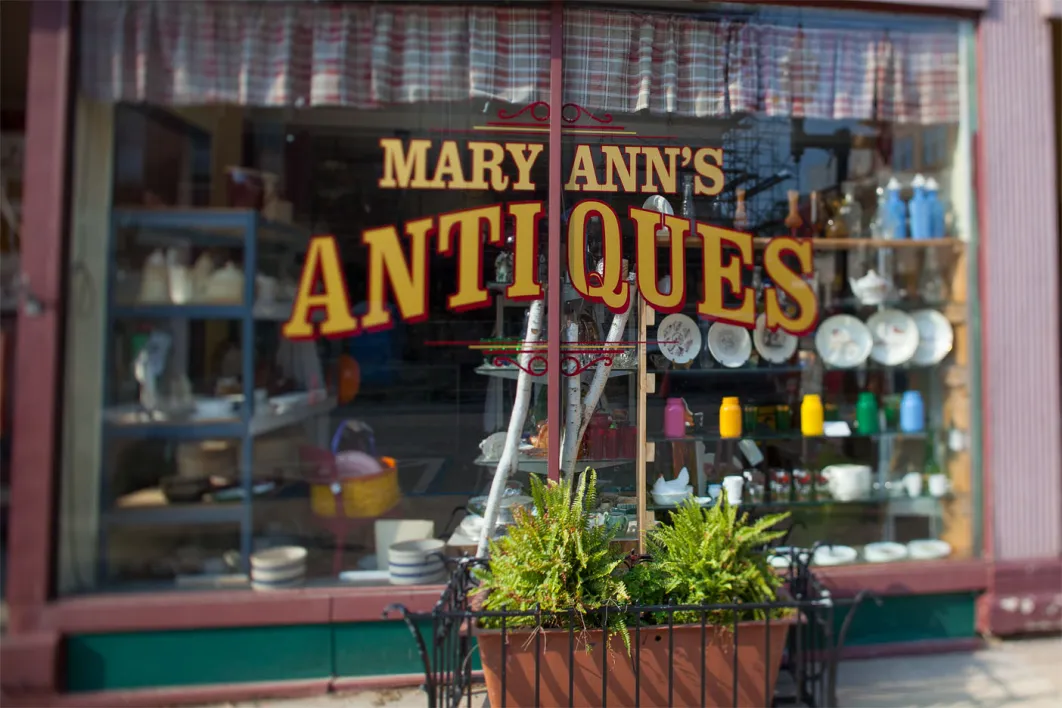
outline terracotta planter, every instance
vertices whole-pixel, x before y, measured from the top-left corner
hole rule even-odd
[[[609,640],[607,695],[602,696],[602,630],[577,634],[572,667],[569,663],[569,633],[565,630],[545,630],[540,640],[538,706],[682,706],[701,706],[702,634],[700,625],[674,626],[673,655],[669,655],[668,627],[641,627],[639,652],[631,629],[632,653],[628,656],[621,637],[610,631]],[[790,627],[795,621],[791,619],[771,621],[769,631],[765,622],[746,622],[738,625],[737,650],[737,706],[769,706]],[[735,706],[733,693],[735,640],[731,629],[708,626],[702,667],[706,673],[704,706]],[[506,676],[504,705],[511,708],[535,706],[535,667],[536,639],[529,631],[506,632]],[[477,630],[477,638],[491,707],[502,707],[502,638],[500,630]],[[635,661],[640,655],[639,701],[635,701]],[[669,659],[673,659],[673,699],[668,701]],[[569,702],[569,670],[574,670],[573,694]]]

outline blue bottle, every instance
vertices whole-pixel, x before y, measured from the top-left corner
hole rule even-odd
[[[926,179],[919,173],[912,182],[913,195],[908,205],[910,220],[910,230],[913,240],[924,240],[930,238],[931,221],[930,204],[926,194]]]
[[[935,179],[929,178],[926,182],[926,200],[928,205],[929,217],[929,238],[943,238],[946,234],[945,206],[939,197],[939,185]]]
[[[905,391],[902,396],[900,406],[900,430],[905,433],[919,433],[924,430],[925,424],[924,404],[919,391]]]
[[[888,239],[902,239],[907,237],[907,213],[906,206],[901,196],[901,186],[897,178],[891,178],[886,187],[884,223],[884,237]]]

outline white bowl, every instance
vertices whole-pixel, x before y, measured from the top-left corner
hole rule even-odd
[[[446,576],[446,567],[441,555],[445,547],[445,542],[437,539],[426,539],[400,542],[390,545],[388,553],[388,571],[390,583],[396,585],[436,584],[444,581]]]
[[[850,563],[856,560],[858,556],[858,552],[853,548],[846,546],[833,545],[835,546],[823,546],[817,549],[813,557],[813,564],[823,566],[830,566]]]
[[[908,557],[908,553],[907,547],[898,543],[888,542],[880,542],[878,543],[871,543],[864,547],[864,557],[867,562],[876,563],[900,561]]]
[[[912,559],[919,560],[930,560],[946,558],[952,553],[952,547],[947,542],[940,540],[928,539],[910,541],[907,545],[908,556]]]
[[[298,565],[305,565],[307,554],[306,548],[295,546],[282,546],[253,553],[250,558],[252,570],[276,570],[283,569]]]
[[[692,485],[687,485],[684,491],[672,492],[658,492],[654,490],[652,493],[654,503],[659,506],[676,506],[682,502],[688,497],[693,496],[693,489]]]
[[[296,564],[280,568],[252,568],[251,575],[252,582],[274,584],[278,584],[289,583],[302,580],[305,576],[306,568],[304,561]]]

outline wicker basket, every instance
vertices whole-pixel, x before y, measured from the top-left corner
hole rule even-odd
[[[379,517],[391,510],[401,499],[396,463],[394,459],[386,457],[376,458],[374,438],[370,427],[357,421],[345,421],[340,425],[332,439],[331,451],[302,447],[299,452],[309,473],[311,509],[316,516],[329,519],[336,518],[359,519]],[[337,469],[336,456],[340,451],[357,451],[379,460],[382,469],[372,474],[345,476]]]
[[[381,516],[395,506],[401,498],[397,470],[394,460],[387,458],[381,458],[384,468],[377,474],[338,481],[331,483],[317,483],[311,485],[311,506],[315,515],[326,518],[335,518],[338,511],[344,518],[371,518]],[[338,493],[332,493],[338,485]]]

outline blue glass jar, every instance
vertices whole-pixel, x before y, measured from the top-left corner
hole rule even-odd
[[[902,396],[900,406],[900,430],[905,433],[921,433],[925,427],[925,416],[923,399],[919,391],[905,391]]]

